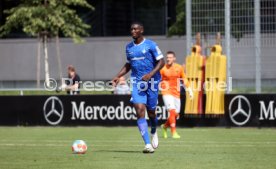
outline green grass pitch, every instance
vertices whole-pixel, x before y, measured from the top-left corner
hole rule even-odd
[[[84,169],[88,168],[93,169],[163,169],[276,169],[276,130],[273,128],[264,128],[260,129],[254,128],[234,128],[230,129],[220,128],[179,128],[178,131],[182,137],[180,140],[174,140],[170,138],[166,139],[161,138],[161,133],[159,128],[160,145],[154,154],[142,154],[143,144],[142,140],[136,127],[0,127],[0,169],[28,169],[32,168],[45,169],[78,169]],[[71,145],[75,139],[81,139],[85,140],[88,146],[88,150],[86,154],[82,155],[71,154]]]

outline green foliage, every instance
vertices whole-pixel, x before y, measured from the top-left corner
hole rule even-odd
[[[178,2],[176,8],[176,12],[177,16],[176,17],[176,21],[169,29],[169,36],[176,35],[184,35],[186,30],[185,27],[185,17],[186,17],[184,9],[185,9],[185,0],[178,0]]]
[[[86,0],[30,0],[20,0],[23,2],[16,7],[4,11],[9,15],[6,19],[5,23],[0,29],[0,36],[6,35],[10,33],[12,29],[17,28],[22,28],[25,33],[32,36],[36,36],[43,32],[47,32],[50,36],[56,36],[62,33],[66,37],[70,37],[76,42],[82,42],[81,36],[87,36],[87,30],[91,26],[84,23],[73,8],[78,6],[87,8],[92,10],[95,8],[87,3]]]

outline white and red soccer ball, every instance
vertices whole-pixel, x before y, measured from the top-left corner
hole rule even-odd
[[[87,150],[87,146],[85,142],[82,140],[76,140],[73,142],[72,149],[73,153],[76,154],[85,154]]]

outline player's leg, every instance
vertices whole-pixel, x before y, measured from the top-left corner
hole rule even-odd
[[[167,135],[167,129],[170,125],[169,119],[167,119],[167,121],[163,124],[161,126],[162,131],[163,135],[164,139],[165,138],[169,137]],[[168,110],[170,109],[170,105],[171,105],[169,101],[169,99],[170,95],[164,95],[162,96],[163,100],[163,101],[167,111],[169,112]]]
[[[174,96],[170,95],[163,95],[163,100],[166,108],[169,113],[169,116],[165,124],[164,123],[161,127],[163,131],[163,137],[166,138],[167,138],[167,128],[170,127],[171,129],[172,137],[174,138],[178,137],[178,134],[176,132],[176,119],[178,115],[177,111],[177,107],[175,103],[175,99]]]
[[[169,113],[169,117],[166,122],[166,123],[161,126],[161,127],[163,131],[163,137],[166,138],[167,138],[167,128],[170,127],[171,129],[172,138],[180,138],[179,134],[176,131],[176,120],[179,115],[180,107],[180,99],[171,95],[164,95],[163,98],[164,103]]]
[[[154,148],[156,149],[158,147],[159,143],[158,138],[157,131],[156,129],[158,124],[158,120],[155,112],[155,109],[149,110],[149,109],[147,110],[151,126],[151,138],[152,142],[151,143],[153,147]]]
[[[147,122],[145,118],[145,114],[146,108],[144,104],[136,103],[138,104],[134,104],[134,107],[136,111],[137,117],[137,122],[138,128],[144,141],[145,145],[150,144],[150,138],[148,132],[148,126]]]
[[[153,147],[151,146],[150,139],[148,131],[148,126],[147,122],[145,118],[145,114],[146,108],[145,104],[137,103],[133,105],[136,111],[137,117],[137,122],[138,128],[140,132],[145,144],[145,149],[144,147],[143,153],[153,153],[154,151]]]
[[[163,100],[163,101],[167,111],[168,111],[169,115],[170,118],[171,116],[170,110],[175,109],[173,101],[173,96],[171,95],[164,95],[162,96]],[[170,122],[169,117],[164,125],[163,125],[165,129],[169,127],[170,127]]]
[[[152,134],[156,133],[156,129],[158,124],[158,121],[157,117],[155,113],[155,109],[149,110],[151,109],[147,109],[147,111],[151,127],[151,134]]]
[[[158,102],[158,90],[152,91],[151,89],[147,91],[147,111],[149,119],[151,126],[151,133],[152,143],[151,143],[153,147],[154,148],[156,149],[157,148],[159,143],[158,139],[157,130],[158,121],[155,110]]]
[[[175,123],[174,128],[175,129],[171,130],[172,134],[172,138],[173,138],[177,139],[181,137],[180,136],[176,131],[176,121],[179,116],[180,108],[180,98],[174,97],[173,98],[174,100],[175,114],[176,112],[175,117]]]
[[[146,120],[145,117],[146,106],[145,105],[147,100],[145,92],[140,92],[136,89],[138,88],[133,88],[131,101],[134,105],[134,107],[136,111],[137,118],[137,122],[138,128],[143,139],[145,144],[145,147],[143,151],[145,153],[153,153],[154,151],[154,150],[151,145],[148,130],[148,125]]]

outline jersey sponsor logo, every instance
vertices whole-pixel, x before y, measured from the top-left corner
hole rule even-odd
[[[144,60],[146,58],[144,57],[135,57],[131,58],[131,60]]]
[[[146,53],[146,49],[143,49],[142,52],[144,55]]]

